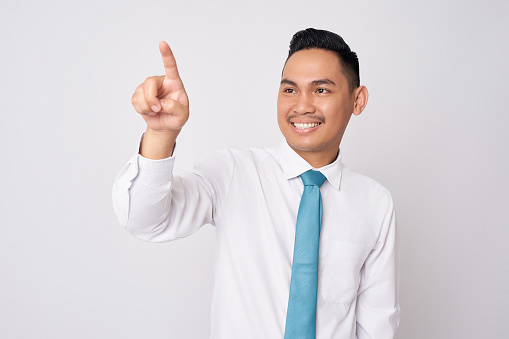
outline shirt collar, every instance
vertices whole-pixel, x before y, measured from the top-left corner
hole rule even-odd
[[[319,170],[327,179],[328,182],[337,190],[339,190],[341,179],[342,166],[341,159],[341,152],[334,162],[321,168],[314,168],[305,160],[300,156],[288,145],[286,141],[284,141],[275,148],[282,168],[283,174],[286,179],[291,179],[299,176],[303,173],[311,169]]]

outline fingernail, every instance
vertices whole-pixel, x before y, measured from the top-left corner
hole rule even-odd
[[[155,105],[152,105],[151,108],[154,112],[158,112],[159,111],[159,107]]]

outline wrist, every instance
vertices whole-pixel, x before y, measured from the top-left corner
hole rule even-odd
[[[147,134],[154,138],[160,139],[161,141],[165,140],[169,140],[176,139],[176,138],[180,132],[180,130],[161,130],[153,129],[148,126],[147,127],[145,134]]]
[[[155,160],[167,158],[172,155],[175,143],[180,130],[174,131],[166,131],[154,130],[148,127],[144,135],[140,148],[140,154],[146,158]]]

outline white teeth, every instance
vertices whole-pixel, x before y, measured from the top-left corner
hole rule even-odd
[[[296,128],[301,129],[312,128],[317,126],[321,124],[319,123],[293,123],[293,124]]]

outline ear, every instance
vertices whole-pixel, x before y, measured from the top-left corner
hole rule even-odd
[[[354,99],[353,114],[356,115],[360,115],[366,106],[368,101],[369,94],[367,88],[364,86],[360,86],[354,90],[353,94],[352,94]]]

